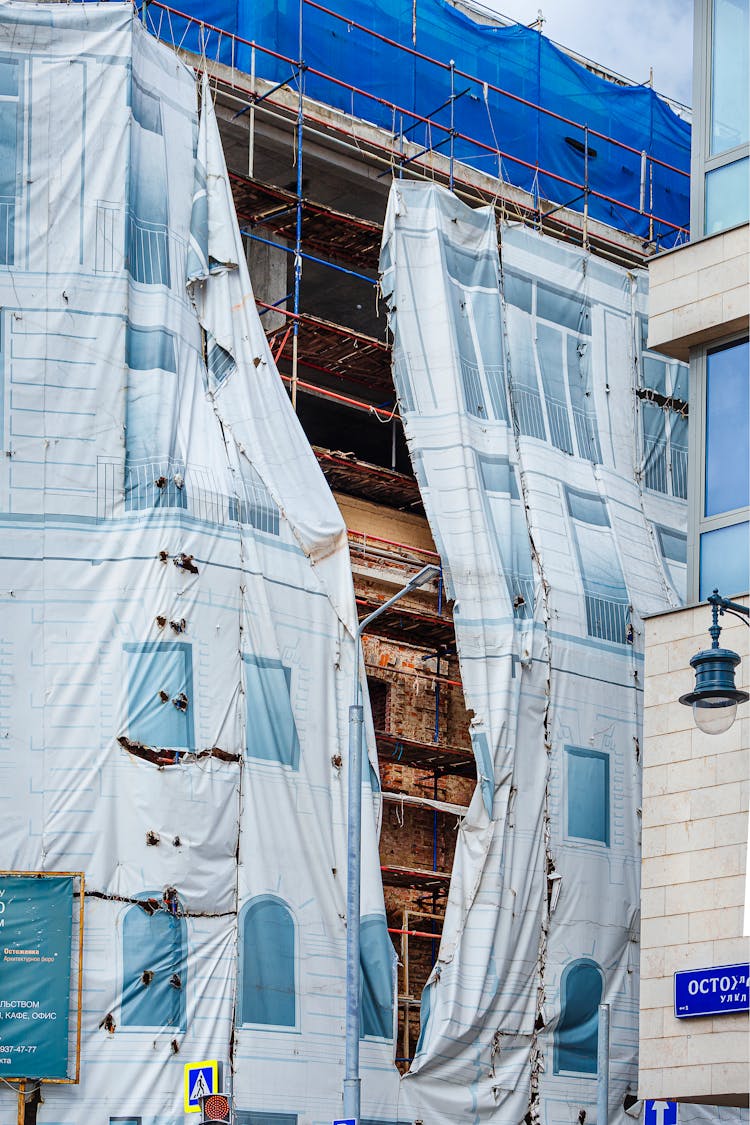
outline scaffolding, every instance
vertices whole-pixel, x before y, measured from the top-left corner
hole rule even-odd
[[[307,150],[314,145],[329,145],[345,160],[365,161],[383,190],[390,176],[438,180],[474,204],[492,204],[499,222],[518,221],[627,265],[640,265],[665,240],[687,239],[687,228],[654,212],[655,169],[688,179],[687,172],[587,125],[554,112],[446,62],[428,56],[312,0],[299,0],[296,58],[185,13],[158,0],[143,1],[142,15],[149,29],[181,51],[192,65],[209,74],[228,125],[247,127],[245,167],[230,174],[241,231],[248,245],[262,245],[290,259],[292,284],[273,303],[255,295],[261,317],[269,316],[268,338],[295,409],[345,410],[350,418],[371,420],[384,433],[385,465],[329,442],[312,445],[332,490],[419,516],[424,514],[417,480],[399,467],[398,444],[404,441],[392,383],[390,341],[303,307],[303,270],[320,270],[376,296],[382,224],[313,198],[306,183]],[[441,727],[441,706],[451,692],[463,699],[461,680],[449,675],[456,649],[451,609],[445,601],[441,579],[435,605],[425,598],[407,599],[377,618],[374,628],[380,641],[414,648],[413,668],[387,670],[389,676],[405,678],[434,700],[432,739],[405,736],[385,721],[375,729],[381,772],[387,777],[394,766],[405,767],[419,780],[420,793],[384,788],[382,799],[406,824],[406,816],[431,817],[432,853],[430,865],[382,859],[381,873],[385,890],[413,896],[397,913],[391,907],[389,930],[399,957],[399,1065],[408,1069],[416,1044],[419,991],[425,979],[411,945],[428,946],[430,967],[436,961],[451,873],[439,863],[440,824],[460,822],[466,806],[440,798],[439,784],[446,779],[475,783],[476,767],[466,724],[464,745],[451,745]],[[443,74],[446,97],[425,115],[305,62],[305,10],[310,9]],[[564,140],[582,159],[580,180],[538,164],[456,128],[456,106],[471,95],[472,86],[482,90],[490,122],[489,92],[554,120],[571,133]],[[401,584],[408,570],[440,559],[434,552],[351,528],[349,534],[360,620],[383,602],[382,585]],[[637,162],[640,178],[638,207],[591,185],[591,164],[603,144]],[[259,174],[258,139],[271,132],[282,137],[292,158],[293,182],[282,187]],[[306,94],[308,78],[351,99],[349,112]],[[590,215],[593,201],[609,207],[621,220],[619,229]],[[534,178],[531,192],[511,183],[507,169],[522,169]],[[280,82],[258,75],[264,63],[287,70]],[[368,118],[367,104],[390,117],[390,130]],[[471,166],[470,156],[493,161],[494,175]],[[628,217],[647,227],[645,236],[628,233]],[[384,673],[373,661],[365,663],[368,677]],[[544,198],[539,183],[554,187],[554,199]]]

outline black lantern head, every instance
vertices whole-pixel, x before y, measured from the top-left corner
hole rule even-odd
[[[692,707],[695,722],[699,729],[709,734],[719,734],[729,729],[735,720],[738,703],[749,701],[750,694],[735,687],[735,670],[740,661],[739,655],[733,651],[719,647],[719,637],[721,629],[718,623],[718,615],[726,610],[748,614],[747,607],[723,600],[716,590],[707,600],[712,608],[712,624],[709,630],[712,640],[711,648],[698,652],[689,660],[696,674],[694,690],[680,697],[679,702]]]

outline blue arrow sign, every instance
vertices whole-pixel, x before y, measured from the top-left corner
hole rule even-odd
[[[677,1103],[673,1101],[661,1100],[646,1100],[644,1112],[644,1125],[677,1125],[678,1117],[678,1112]]]
[[[745,1011],[750,1010],[750,964],[740,964],[677,972],[674,976],[674,1013],[677,1018],[684,1018]]]

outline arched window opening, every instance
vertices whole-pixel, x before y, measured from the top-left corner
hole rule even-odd
[[[149,913],[139,905],[134,905],[126,912],[123,922],[123,983],[120,1024],[125,1027],[178,1028],[185,1026],[185,994],[187,974],[187,937],[185,920],[162,909]]]
[[[393,967],[395,956],[392,943],[388,934],[386,918],[382,915],[371,915],[361,919],[360,942],[361,1021],[361,1037],[393,1038],[393,1013],[394,979]]]
[[[599,1008],[602,999],[603,981],[601,970],[593,960],[581,959],[568,966],[563,973],[561,984],[561,1016],[555,1033],[554,1050],[554,1072],[596,1076],[597,1072],[597,1059]]]
[[[295,929],[292,914],[282,901],[271,896],[262,896],[253,900],[245,907],[241,922],[241,942],[239,996],[239,1023],[244,1024],[257,1024],[286,1027],[296,1027],[295,952]]]

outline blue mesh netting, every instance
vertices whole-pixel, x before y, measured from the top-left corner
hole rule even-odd
[[[641,151],[687,173],[690,165],[690,126],[647,86],[620,87],[586,70],[538,32],[520,25],[498,28],[477,24],[443,0],[416,0],[416,50],[437,62],[427,61],[353,26],[357,23],[411,49],[414,11],[412,0],[346,0],[346,21],[304,4],[303,49],[306,95],[394,131],[408,130],[407,139],[448,154],[450,110],[445,104],[452,90],[448,63],[479,80],[455,76],[455,130],[454,154],[458,160],[492,174],[499,173],[497,147],[504,153],[501,171],[506,181],[582,211],[581,187],[584,179],[584,126],[633,148],[634,152],[589,134],[589,177],[589,215],[612,226],[647,238],[650,220],[639,212],[641,203],[657,217],[652,233],[662,246],[671,246],[678,236],[670,225],[689,226],[689,181],[687,176],[652,163],[642,186]],[[296,61],[299,54],[299,0],[177,0],[186,13]],[[249,49],[172,15],[168,21],[157,4],[152,6],[148,23],[163,37],[249,71]],[[293,67],[257,50],[257,75],[277,82],[291,77]],[[537,105],[579,124],[572,125],[537,111]],[[482,84],[492,84],[533,104],[527,105]],[[412,113],[431,118],[431,126],[415,120]],[[358,93],[331,79],[356,87]]]

